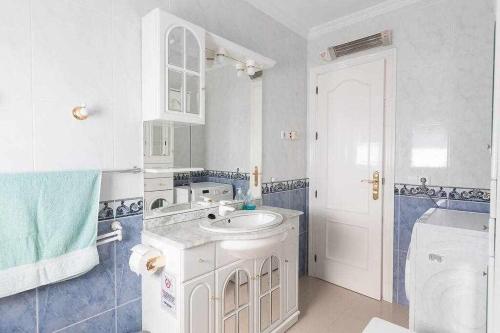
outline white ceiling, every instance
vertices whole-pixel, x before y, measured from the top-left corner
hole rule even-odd
[[[394,1],[382,0],[246,0],[247,2],[300,35],[307,38],[311,28],[333,21],[337,20],[374,6],[379,6],[384,3]]]

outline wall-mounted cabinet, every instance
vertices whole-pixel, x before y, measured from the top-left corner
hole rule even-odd
[[[143,17],[142,22],[142,102],[143,120],[163,120],[194,124],[205,124],[205,103],[204,99],[205,81],[205,30],[191,23],[169,14],[159,9],[155,9]]]

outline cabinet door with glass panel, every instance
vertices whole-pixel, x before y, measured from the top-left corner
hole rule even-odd
[[[216,289],[217,299],[216,310],[216,333],[249,333],[253,332],[253,317],[254,313],[253,298],[254,289],[253,276],[254,260],[248,260],[243,262],[238,262],[221,269],[216,272]]]
[[[142,18],[143,61],[142,69],[143,99],[143,120],[150,120],[160,119],[183,123],[204,124],[205,120],[205,103],[204,99],[205,71],[205,32],[202,28],[159,9],[155,9]]]
[[[273,255],[263,259],[256,259],[255,263],[257,272],[256,317],[257,332],[263,333],[272,331],[281,320],[281,304],[282,292],[280,259],[277,255]]]

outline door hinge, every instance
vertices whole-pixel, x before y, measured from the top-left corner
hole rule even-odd
[[[314,258],[314,262],[317,262],[317,256],[315,253]]]
[[[319,90],[318,87],[319,86],[316,86],[316,90],[315,91],[317,95]]]
[[[318,132],[315,132],[315,140],[319,140],[318,139],[319,135],[318,137]]]
[[[319,191],[315,190],[315,198],[319,197],[318,196],[318,192]]]

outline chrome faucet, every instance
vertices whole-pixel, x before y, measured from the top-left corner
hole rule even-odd
[[[228,206],[226,202],[222,201],[221,201],[219,205],[219,209],[218,212],[220,216],[224,217],[230,212],[232,212],[236,210],[234,207],[230,206]]]

